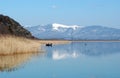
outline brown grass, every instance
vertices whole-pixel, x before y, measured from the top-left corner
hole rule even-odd
[[[71,43],[71,41],[65,40],[40,40],[38,41],[42,44],[51,43],[54,45],[65,44]]]
[[[40,47],[41,45],[37,40],[33,40],[20,37],[10,36],[0,36],[0,55],[14,54],[23,53],[37,52],[40,51]]]

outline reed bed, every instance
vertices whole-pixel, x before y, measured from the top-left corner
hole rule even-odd
[[[68,44],[72,42],[68,40],[40,40],[38,41],[42,44],[52,43],[54,45],[64,44]]]
[[[0,36],[0,55],[14,54],[25,53],[29,53],[36,52],[40,51],[40,47],[41,45],[39,41],[38,43],[38,40],[27,39],[22,37],[8,36]]]

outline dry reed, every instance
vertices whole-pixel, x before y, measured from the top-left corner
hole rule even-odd
[[[25,53],[36,52],[40,51],[40,46],[41,46],[39,42],[37,40],[27,39],[22,37],[8,36],[0,36],[0,55],[14,54]]]
[[[40,40],[38,41],[42,44],[52,43],[54,45],[64,44],[68,44],[72,42],[68,40]]]

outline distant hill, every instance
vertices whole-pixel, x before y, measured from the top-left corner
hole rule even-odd
[[[0,35],[12,35],[24,37],[29,38],[34,38],[29,31],[25,29],[17,22],[11,18],[7,16],[5,16],[0,14]]]
[[[43,39],[58,39],[73,40],[120,40],[120,29],[112,28],[101,26],[83,26],[73,25],[71,26],[65,25],[54,23],[55,24],[41,25],[29,27],[25,28],[28,29],[35,37]]]

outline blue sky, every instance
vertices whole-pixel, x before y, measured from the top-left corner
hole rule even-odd
[[[41,24],[59,23],[71,25],[76,24],[85,26],[92,25],[100,25],[107,26],[111,27],[120,28],[120,0],[1,0],[0,3],[0,13],[6,15],[10,16],[11,17],[19,22],[23,25],[29,25],[33,26]]]

